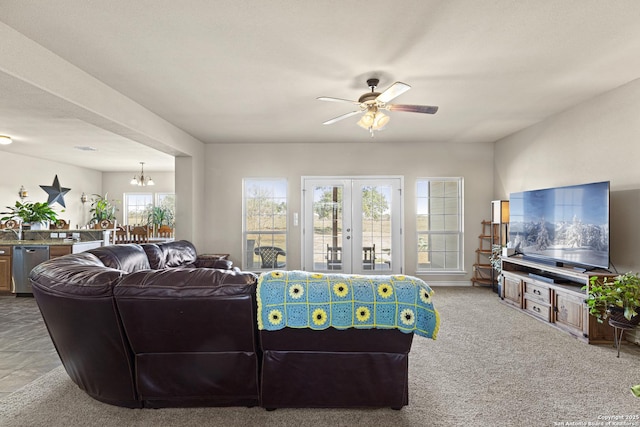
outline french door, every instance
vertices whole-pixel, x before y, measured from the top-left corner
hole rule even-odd
[[[303,270],[364,274],[402,274],[402,177],[303,177],[302,187],[303,191]]]

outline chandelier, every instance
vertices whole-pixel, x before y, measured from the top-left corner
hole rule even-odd
[[[131,185],[144,186],[151,186],[155,185],[155,184],[151,177],[145,177],[144,174],[144,162],[140,162],[141,166],[141,171],[140,175],[134,175],[130,183]]]

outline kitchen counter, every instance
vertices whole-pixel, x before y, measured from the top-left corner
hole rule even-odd
[[[44,246],[61,248],[67,246],[71,248],[70,253],[79,253],[102,246],[104,242],[102,240],[84,241],[76,241],[60,239],[52,239],[50,240],[8,240],[0,241],[0,245],[11,246]],[[60,253],[68,253],[63,248],[62,252],[56,251]]]
[[[92,229],[70,230],[65,230],[51,229],[49,230],[23,230],[22,239],[17,238],[17,231],[3,230],[0,234],[0,245],[47,245],[51,246],[70,245],[74,245],[79,243],[98,242],[108,243],[110,240],[111,230],[96,230]]]
[[[48,246],[69,245],[81,244],[88,243],[97,242],[102,243],[102,240],[97,240],[81,242],[69,240],[59,239],[42,239],[38,240],[0,240],[0,245],[7,245],[11,246],[20,245],[22,246],[27,245],[44,245]]]

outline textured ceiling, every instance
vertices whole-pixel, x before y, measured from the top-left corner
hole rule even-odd
[[[640,77],[640,2],[636,0],[549,0],[521,1],[505,0],[383,1],[229,0],[221,1],[111,0],[103,2],[80,0],[32,1],[0,0],[0,21],[204,143],[279,142],[372,143],[368,133],[356,125],[357,116],[324,127],[321,122],[355,109],[349,104],[316,101],[321,95],[355,100],[367,90],[366,78],[380,77],[380,90],[399,80],[412,85],[412,89],[396,99],[397,103],[439,105],[437,115],[392,112],[388,127],[375,135],[375,143],[468,143],[494,141],[619,86]],[[137,143],[56,108],[55,101],[36,104],[30,87],[17,76],[4,75],[0,79],[0,133],[21,134],[23,142],[0,150],[19,152],[25,147],[47,145],[51,158],[80,163],[101,170],[132,170],[139,161],[146,161],[150,170],[171,170],[173,157]],[[101,151],[101,163],[88,159],[87,153],[72,148],[77,145],[96,145]]]

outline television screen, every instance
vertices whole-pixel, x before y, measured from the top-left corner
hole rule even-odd
[[[520,192],[510,194],[509,239],[516,251],[526,256],[536,257],[543,261],[572,264],[577,266],[609,268],[609,182],[602,182]]]

